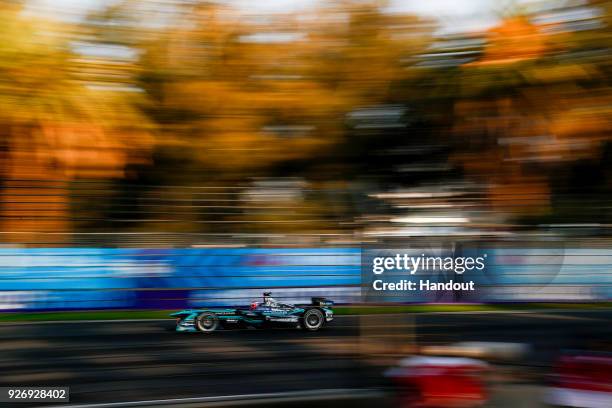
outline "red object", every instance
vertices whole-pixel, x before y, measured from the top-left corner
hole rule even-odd
[[[574,355],[570,356],[564,356],[561,358],[556,371],[556,387],[576,389],[591,391],[596,391],[612,393],[612,356],[602,355]]]
[[[400,367],[390,370],[388,374],[400,388],[400,407],[438,407],[474,407],[482,405],[486,400],[486,394],[481,375],[487,367],[486,363],[474,359],[434,357],[414,357],[400,361]]]
[[[612,407],[612,354],[580,354],[566,355],[561,357],[556,367],[552,378],[553,384],[545,395],[545,401],[550,404],[586,408],[607,408]]]

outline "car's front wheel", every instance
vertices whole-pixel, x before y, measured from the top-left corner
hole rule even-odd
[[[309,331],[316,331],[323,327],[325,320],[323,314],[320,310],[316,309],[308,309],[304,314],[302,319],[301,324],[302,329]]]
[[[219,326],[219,320],[216,314],[209,312],[205,312],[201,314],[196,318],[196,326],[199,331],[209,333],[215,331]]]

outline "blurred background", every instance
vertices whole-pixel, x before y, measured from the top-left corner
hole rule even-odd
[[[456,346],[461,340],[513,343],[511,357],[493,377],[501,382],[490,406],[539,406],[541,388],[565,349],[609,351],[612,286],[612,136],[611,37],[612,0],[427,0],[270,0],[264,1],[132,0],[0,0],[0,321],[94,319],[90,311],[131,310],[120,317],[160,317],[144,311],[247,303],[269,288],[284,301],[300,302],[316,295],[328,296],[344,307],[336,331],[304,342],[297,334],[224,334],[227,348],[249,358],[253,367],[269,363],[273,372],[244,392],[385,386],[391,379],[382,373],[406,355],[500,356],[487,345]],[[200,382],[216,373],[238,374],[225,350],[217,349],[216,372],[200,359],[214,351],[215,340],[162,334],[164,347],[149,339],[164,324],[147,321],[134,323],[40,324],[0,325],[0,340],[9,351],[2,363],[15,371],[1,380],[3,384],[76,384],[76,402],[98,402],[236,392],[219,376],[204,393]],[[474,279],[488,291],[478,299],[442,294],[401,300],[401,305],[364,305],[361,297],[360,254],[364,246],[428,248],[445,254],[476,247],[490,256],[485,273]],[[574,406],[612,406],[612,379],[602,374],[611,357],[599,357],[587,368],[566,358],[560,369],[581,372],[604,404]],[[391,404],[415,404],[414,397],[396,399],[372,393]],[[458,303],[451,316],[431,302]],[[57,349],[78,350],[73,358],[53,355]],[[447,406],[437,397],[420,406]],[[396,312],[404,306],[402,318],[375,313]],[[103,396],[102,381],[116,393]],[[323,362],[333,353],[342,363]],[[296,353],[308,356],[289,365]],[[424,386],[403,382],[404,389]]]
[[[566,237],[604,241],[609,234],[610,166],[609,1],[434,1],[428,6],[409,1],[271,1],[263,4],[235,1],[32,1],[2,1],[0,109],[2,115],[1,202],[2,242],[22,246],[136,246],[157,247],[203,245],[313,246],[344,245],[418,236]]]

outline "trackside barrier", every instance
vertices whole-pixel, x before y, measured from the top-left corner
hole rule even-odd
[[[290,303],[307,302],[311,296],[326,296],[339,303],[361,303],[361,248],[178,248],[158,249],[136,248],[0,248],[0,311],[123,309],[169,309],[223,305],[247,305],[251,299],[258,298],[264,290],[272,290],[276,297]],[[463,302],[530,302],[565,301],[589,302],[612,300],[612,250],[580,248],[485,248],[488,257],[486,269],[470,276],[482,290],[477,298],[466,297],[456,300]],[[439,296],[435,293],[428,297],[407,294],[392,300],[404,302],[452,301],[453,296]],[[440,278],[433,272],[431,280]]]

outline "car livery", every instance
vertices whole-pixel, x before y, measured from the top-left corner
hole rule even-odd
[[[221,308],[189,309],[170,314],[177,319],[176,331],[183,332],[202,332],[209,333],[221,328],[250,327],[258,328],[279,327],[296,327],[309,331],[316,331],[322,328],[328,322],[333,321],[333,301],[320,297],[311,298],[311,305],[292,305],[279,302],[272,298],[270,293],[264,293],[263,302],[252,302],[250,308]]]

